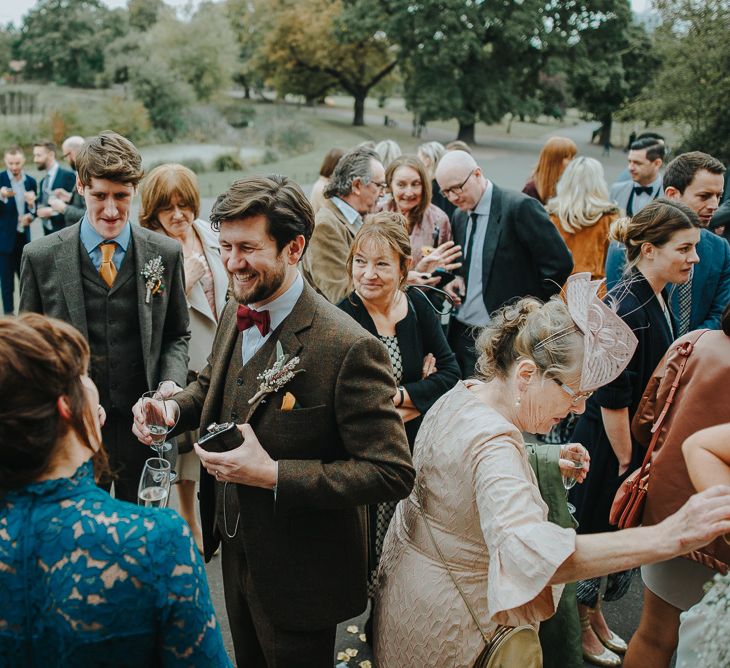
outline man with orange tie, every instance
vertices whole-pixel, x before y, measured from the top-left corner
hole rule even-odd
[[[136,501],[139,478],[146,458],[154,453],[141,447],[131,433],[132,406],[140,395],[166,381],[185,386],[188,365],[188,310],[184,291],[183,260],[180,244],[164,235],[152,232],[130,222],[129,215],[132,199],[143,174],[139,152],[128,139],[106,130],[88,141],[77,155],[77,190],[86,202],[86,213],[80,222],[27,245],[22,255],[20,310],[37,312],[69,322],[85,335],[91,347],[91,366],[89,374],[97,386],[106,417],[102,435],[115,477],[114,484],[116,498]]]

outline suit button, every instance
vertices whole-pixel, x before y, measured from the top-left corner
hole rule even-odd
[[[236,383],[239,387],[243,385],[243,379],[241,378],[237,378]]]
[[[231,414],[231,419],[234,423],[235,422],[239,419],[239,415],[235,412],[232,411]]]

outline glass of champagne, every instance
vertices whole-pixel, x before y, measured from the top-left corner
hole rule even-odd
[[[172,450],[172,444],[166,440],[168,432],[173,429],[177,421],[177,416],[171,408],[171,404],[157,391],[149,391],[142,395],[145,425],[151,434],[152,441],[151,446],[156,452],[160,459],[164,459],[164,453]],[[174,470],[170,472],[171,483],[178,476]]]
[[[138,491],[138,504],[147,507],[166,507],[168,502],[170,485],[171,480],[170,475],[171,471],[170,462],[161,458],[150,458],[146,460],[140,480]]]
[[[563,485],[566,490],[566,495],[569,490],[575,485],[577,481],[573,475],[569,476],[563,475],[562,477]],[[580,470],[584,467],[582,461],[575,461],[571,460],[572,465],[576,470]],[[570,514],[573,515],[576,511],[576,507],[572,503],[568,502],[567,505]]]

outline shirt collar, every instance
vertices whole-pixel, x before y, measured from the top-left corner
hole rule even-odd
[[[49,183],[52,183],[59,168],[59,164],[56,160],[53,164],[48,170],[47,174]]]
[[[297,271],[297,276],[293,284],[280,296],[268,303],[257,308],[249,304],[248,307],[259,311],[268,310],[270,318],[270,327],[271,331],[275,330],[291,312],[302,294],[304,287],[303,277]]]
[[[482,196],[473,212],[477,214],[477,215],[488,216],[490,212],[493,189],[493,184],[491,181],[487,181],[487,186]]]
[[[648,186],[652,188],[652,195],[662,190],[663,178],[661,174]],[[640,186],[640,184],[636,182],[632,181],[632,187]]]
[[[346,202],[337,196],[331,198],[331,200],[335,206],[339,209],[349,223],[358,227],[362,220],[361,215],[351,206]]]
[[[102,243],[106,241],[115,241],[126,253],[131,237],[131,226],[129,220],[118,236],[112,239],[105,239],[95,230],[88,220],[86,213],[81,220],[80,229],[80,239],[86,250],[90,253]]]
[[[25,179],[26,176],[24,171],[21,171],[21,173],[18,179],[15,179],[9,170],[6,170],[7,175],[11,184],[14,183],[24,183]]]

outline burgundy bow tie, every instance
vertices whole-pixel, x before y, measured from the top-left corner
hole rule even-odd
[[[261,333],[261,336],[266,336],[270,330],[270,314],[268,310],[263,310],[259,311],[251,309],[244,305],[239,305],[237,313],[237,327],[239,331],[244,331],[255,325]]]

